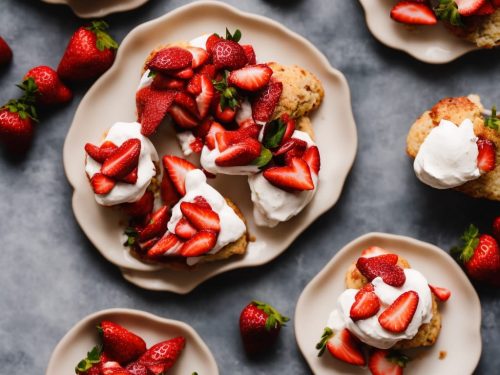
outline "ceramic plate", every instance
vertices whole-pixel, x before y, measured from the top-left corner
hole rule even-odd
[[[427,63],[437,64],[448,63],[465,54],[478,48],[475,44],[462,40],[455,36],[440,23],[434,26],[409,27],[405,25],[395,22],[390,17],[390,11],[397,1],[395,0],[360,0],[365,12],[366,22],[371,32],[379,41],[388,46],[396,49],[404,51],[417,59]]]
[[[350,264],[358,258],[363,249],[376,245],[401,255],[408,260],[412,267],[422,272],[431,284],[448,288],[452,291],[451,298],[445,303],[439,305],[442,316],[442,329],[436,344],[429,348],[406,351],[413,360],[408,365],[405,374],[472,374],[479,360],[481,353],[481,337],[480,333],[481,317],[481,308],[479,299],[473,287],[464,273],[452,258],[441,249],[433,245],[407,237],[380,233],[371,233],[361,237],[346,245],[305,288],[298,301],[295,314],[295,330],[297,342],[303,355],[314,373],[319,374],[369,374],[368,370],[343,363],[326,354],[319,358],[315,346],[319,340],[329,316],[335,305],[337,298],[345,288],[345,274]],[[440,351],[447,352],[446,357],[440,361],[439,356]]]
[[[147,2],[149,0],[41,0],[47,3],[56,4],[65,4],[71,7],[74,12],[78,17],[85,18],[96,18],[108,15],[112,13],[125,11],[137,8]]]
[[[133,30],[122,42],[114,65],[89,91],[80,104],[64,145],[64,164],[67,176],[74,189],[72,204],[75,215],[84,232],[104,257],[121,268],[126,279],[144,288],[186,293],[205,280],[228,270],[259,265],[270,261],[283,252],[301,232],[323,213],[334,205],[339,198],[345,180],[354,160],[357,144],[356,130],[351,109],[349,87],[343,75],[331,67],[325,57],[309,42],[270,19],[241,12],[227,5],[217,2],[195,2],[142,25]],[[144,60],[153,48],[168,41],[187,40],[208,32],[222,32],[226,26],[233,30],[237,28],[242,30],[244,42],[253,44],[260,61],[274,60],[286,64],[299,64],[313,72],[321,79],[326,91],[324,102],[318,111],[312,117],[319,149],[323,160],[318,191],[312,202],[298,217],[273,229],[256,228],[253,221],[250,194],[246,178],[221,176],[210,182],[224,195],[234,200],[246,216],[250,232],[257,240],[250,245],[246,257],[202,265],[190,272],[167,269],[163,266],[146,264],[132,257],[122,245],[123,226],[119,226],[120,214],[117,210],[100,207],[96,202],[84,171],[84,146],[86,142],[99,143],[105,131],[116,121],[132,121],[136,120],[135,107],[135,94]],[[161,130],[152,139],[160,154],[182,154],[171,127],[161,126]]]
[[[162,318],[142,311],[127,309],[110,309],[97,312],[86,317],[75,325],[58,343],[51,356],[47,370],[45,375],[65,375],[74,374],[74,369],[77,363],[83,358],[90,349],[99,343],[99,338],[95,327],[101,320],[110,320],[119,324],[141,336],[149,347],[159,342],[178,336],[183,336],[186,340],[186,346],[179,359],[168,373],[173,375],[178,374],[187,375],[196,371],[201,375],[218,375],[219,371],[214,358],[207,346],[193,328],[182,322]]]

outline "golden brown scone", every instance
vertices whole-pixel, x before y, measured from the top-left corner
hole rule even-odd
[[[410,129],[407,138],[407,153],[410,157],[415,158],[421,145],[434,126],[438,125],[443,118],[459,125],[464,119],[469,119],[473,122],[475,135],[481,137],[491,140],[496,145],[496,163],[497,167],[492,171],[484,174],[479,178],[468,182],[455,189],[477,198],[484,198],[492,200],[500,200],[500,132],[494,130],[489,128],[484,125],[484,118],[482,114],[483,108],[478,95],[470,95],[467,97],[446,98],[441,100],[430,110],[423,113],[415,122]]]
[[[293,118],[299,118],[307,115],[321,104],[324,96],[324,89],[320,81],[315,75],[301,67],[296,65],[285,66],[271,61],[269,65],[273,71],[273,77],[283,83],[283,91],[279,102],[271,118],[275,119],[286,113]]]
[[[484,48],[492,48],[500,45],[500,9],[497,9],[494,13],[488,16],[482,17],[480,22],[478,22],[476,27],[472,31],[467,34],[465,38],[470,41],[474,43],[479,47]]]
[[[439,335],[441,327],[441,315],[438,308],[438,305],[433,294],[433,303],[432,308],[433,316],[430,323],[421,325],[415,337],[410,340],[403,340],[397,343],[394,347],[396,349],[407,349],[433,345],[437,339]],[[360,289],[369,282],[359,271],[354,262],[349,268],[346,274],[346,288],[351,289]],[[398,265],[403,268],[410,268],[410,265],[406,259],[398,255]]]
[[[303,116],[296,120],[296,129],[304,132],[308,134],[311,138],[313,140],[315,139],[314,132],[310,118],[306,116]]]

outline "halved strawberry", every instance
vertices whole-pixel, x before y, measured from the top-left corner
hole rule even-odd
[[[379,349],[375,349],[371,354],[368,363],[368,367],[372,375],[403,375],[403,370],[409,360],[408,357],[398,352],[386,350]]]
[[[477,161],[478,168],[483,172],[489,172],[495,169],[496,161],[496,148],[495,144],[491,141],[483,138],[479,138],[477,142],[478,150],[479,151]]]
[[[118,178],[124,177],[137,167],[141,149],[141,141],[135,137],[127,140],[106,159],[102,165],[101,169],[101,173],[109,177]]]
[[[90,181],[91,183],[92,188],[95,194],[100,195],[108,194],[114,187],[116,183],[115,182],[112,178],[106,176],[100,173],[95,173],[97,174],[94,174]]]
[[[139,231],[139,240],[143,241],[147,240],[156,236],[163,235],[167,229],[168,220],[170,219],[169,208],[165,205],[156,210],[152,215],[149,222],[144,229]]]
[[[174,104],[169,108],[168,112],[177,126],[186,129],[190,129],[196,127],[198,124],[198,120],[182,107]]]
[[[184,159],[171,155],[167,155],[163,157],[163,164],[166,169],[171,180],[179,193],[184,196],[186,192],[184,183],[186,174],[190,171],[196,169],[196,167],[188,161]]]
[[[176,94],[176,91],[164,90],[156,90],[150,86],[146,86],[137,92],[136,97],[138,120],[141,124],[141,133],[146,136],[152,135],[166,115],[169,109],[172,104]]]
[[[261,89],[266,86],[269,82],[273,73],[272,69],[268,65],[264,64],[260,64],[256,65],[248,65],[240,69],[232,71],[229,76],[228,79],[229,84],[237,87],[244,90],[249,91],[256,91]]]
[[[169,71],[182,69],[188,67],[192,65],[193,56],[190,51],[183,48],[177,47],[169,47],[158,51],[148,63],[148,68],[155,71]]]
[[[212,150],[215,148],[215,144],[216,140],[215,139],[215,135],[219,132],[224,132],[225,128],[220,124],[219,123],[214,121],[211,125],[210,129],[207,134],[205,138],[205,143],[210,150]]]
[[[296,128],[296,124],[294,119],[292,118],[287,114],[283,114],[281,117],[281,121],[283,121],[284,122],[286,126],[284,134],[281,141],[281,144],[284,144],[287,140],[291,139],[292,136]]]
[[[450,297],[451,296],[451,292],[449,289],[442,287],[432,286],[434,285],[429,284],[429,287],[433,294],[437,297],[439,301],[443,302],[447,301]]]
[[[355,296],[355,301],[351,307],[350,311],[350,315],[351,319],[355,321],[360,320],[366,319],[375,315],[379,311],[380,307],[380,301],[374,291],[374,288],[372,284],[366,284],[363,288],[359,290]]]
[[[206,137],[209,132],[211,127],[214,122],[212,118],[208,117],[210,118],[205,118],[197,128],[193,129],[193,133],[195,137],[200,138],[204,141]]]
[[[197,230],[208,230],[217,233],[220,231],[220,219],[218,214],[210,208],[205,207],[196,203],[188,202],[182,202],[180,206],[181,211],[186,218]]]
[[[196,103],[200,118],[204,118],[208,114],[215,92],[213,84],[210,78],[205,75],[200,75],[200,83],[201,91],[196,98]]]
[[[184,88],[185,82],[181,79],[174,78],[164,75],[160,73],[157,73],[154,77],[152,82],[151,84],[154,89],[161,90],[181,90]]]
[[[263,122],[267,123],[270,119],[278,103],[281,96],[283,90],[283,86],[281,82],[271,80],[267,86],[261,90],[253,100],[252,105],[252,109],[253,117],[255,121]]]
[[[399,333],[405,331],[413,318],[419,301],[419,295],[414,291],[407,291],[399,296],[390,306],[379,315],[378,320],[381,326],[388,331],[395,333]]]
[[[192,237],[197,233],[197,229],[193,227],[187,219],[183,217],[183,218],[180,219],[175,228],[175,234],[180,238],[184,240],[188,240]]]
[[[222,131],[214,135],[216,139],[218,148],[221,152],[226,150],[230,146],[240,142],[247,138],[252,138],[257,139],[260,132],[262,126],[254,124],[248,126],[237,129],[239,130],[227,131]]]
[[[363,257],[359,258],[356,264],[356,266],[361,273],[370,281],[377,277],[381,277],[386,284],[396,287],[400,287],[405,283],[406,279],[403,269],[397,265],[398,258],[396,254],[388,254],[367,258]]]
[[[202,230],[195,234],[192,238],[185,242],[181,249],[179,250],[181,255],[185,257],[193,257],[200,256],[208,252],[215,246],[217,239],[217,234],[211,231]]]
[[[251,65],[255,65],[256,63],[256,55],[252,45],[242,45],[242,47],[244,51],[247,58],[247,63]]]
[[[194,75],[194,70],[190,67],[183,69],[169,72],[168,74],[173,77],[178,79],[187,80],[191,79]]]
[[[170,254],[176,255],[178,251],[181,247],[183,243],[176,235],[167,231],[163,237],[152,247],[147,251],[146,258],[150,260],[158,261],[167,256],[172,255]]]
[[[201,92],[202,91],[201,82],[201,77],[203,77],[199,74],[195,74],[189,81],[186,86],[186,92],[194,96],[198,96]]]
[[[212,209],[212,208],[206,199],[202,196],[196,196],[192,202],[203,208],[208,209]]]
[[[212,50],[215,45],[216,44],[224,39],[215,34],[211,34],[207,39],[206,44],[206,48],[207,52],[212,53]]]
[[[260,155],[262,147],[260,142],[253,138],[246,138],[240,142],[232,145],[225,150],[221,152],[219,156],[215,160],[216,165],[223,167],[238,166],[248,165],[253,161]]]
[[[98,331],[101,333],[104,351],[111,359],[123,364],[133,361],[143,354],[146,350],[146,344],[142,338],[118,324],[111,321],[103,320],[98,327]]]
[[[309,166],[312,172],[318,175],[321,166],[319,150],[316,146],[310,146],[305,152],[303,156],[303,158]]]
[[[278,156],[291,153],[293,158],[294,157],[302,158],[307,148],[307,143],[301,139],[295,138],[290,138],[279,147],[274,153],[275,156]]]
[[[189,46],[187,49],[193,55],[192,62],[192,69],[195,69],[202,65],[208,60],[209,56],[208,52],[205,50],[201,48]]]
[[[213,64],[206,64],[197,70],[198,75],[199,74],[208,76],[211,80],[215,79],[217,72],[217,70]]]
[[[133,363],[129,363],[125,368],[131,375],[148,375],[148,371],[146,366],[137,362],[131,362]]]
[[[319,350],[318,356],[322,355],[327,348],[332,356],[346,363],[358,366],[364,366],[366,363],[365,359],[361,351],[358,340],[346,329],[334,333],[330,327],[325,328],[320,341],[316,346],[316,349]]]
[[[112,141],[106,141],[99,147],[89,143],[85,144],[85,150],[89,156],[97,162],[102,163],[118,148]]]
[[[161,342],[152,346],[142,355],[138,361],[141,364],[145,365],[152,374],[155,375],[163,374],[174,365],[185,346],[185,338],[180,336],[169,340]]]
[[[476,16],[484,16],[493,14],[496,10],[495,6],[491,3],[487,1],[487,2],[483,3],[485,4],[479,8],[474,14]]]
[[[150,191],[146,191],[142,197],[138,201],[130,203],[125,203],[120,206],[127,215],[133,217],[141,217],[146,215],[152,212],[154,205],[154,194]]]
[[[228,69],[232,70],[241,68],[247,64],[247,58],[244,50],[240,44],[231,40],[221,40],[214,45],[212,49],[212,61],[216,69]]]
[[[103,375],[130,375],[130,372],[122,367],[118,362],[110,361],[109,362],[103,363],[101,365],[100,373]]]
[[[390,14],[392,19],[398,22],[407,24],[418,25],[433,25],[437,23],[437,18],[433,10],[429,5],[422,3],[418,3],[414,1],[408,1],[404,0],[397,3],[392,9]]]
[[[469,16],[474,15],[484,6],[487,1],[485,0],[454,0],[457,5],[459,14],[463,16]]]
[[[118,180],[121,182],[123,182],[129,184],[134,184],[137,182],[138,176],[138,167],[135,167],[130,173],[123,177]]]
[[[178,104],[185,109],[187,109],[194,117],[199,118],[200,114],[198,110],[197,101],[191,96],[185,92],[179,91],[176,95],[174,101],[174,103]]]
[[[162,179],[160,186],[160,194],[164,204],[169,207],[173,207],[180,199],[181,197],[178,191],[174,185],[169,175],[168,171],[164,168]]]
[[[204,144],[202,139],[198,137],[196,137],[189,145],[190,149],[195,153],[201,153]]]
[[[263,172],[263,176],[272,184],[282,189],[286,190],[297,191],[312,190],[314,189],[314,185],[309,167],[304,160],[297,158],[292,158],[290,161],[290,165],[282,167],[271,167]]]

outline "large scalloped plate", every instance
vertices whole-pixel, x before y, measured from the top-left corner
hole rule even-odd
[[[404,51],[415,58],[426,63],[437,64],[442,64],[450,62],[469,52],[479,49],[475,44],[462,40],[454,35],[441,23],[434,26],[430,26],[410,27],[393,21],[390,17],[390,11],[397,1],[395,0],[359,0],[364,9],[367,25],[373,35],[382,43],[392,48]]]
[[[52,4],[65,4],[69,6],[78,17],[85,18],[94,18],[103,17],[112,13],[126,11],[134,9],[146,3],[149,0],[41,0],[44,2]]]
[[[172,291],[178,293],[187,293],[204,281],[218,274],[237,268],[256,266],[269,262],[283,252],[298,235],[335,204],[339,197],[345,180],[354,160],[357,146],[357,135],[351,107],[349,87],[343,75],[331,67],[326,58],[308,41],[277,23],[267,18],[242,12],[220,2],[204,1],[194,3],[177,9],[155,20],[146,23],[131,31],[121,44],[114,66],[95,83],[83,99],[77,111],[65,142],[63,154],[65,171],[69,181],[74,188],[72,203],[75,216],[81,227],[91,241],[106,259],[120,267],[125,278],[135,284],[148,289]],[[246,217],[251,235],[255,236],[256,241],[251,243],[245,257],[202,265],[191,271],[172,270],[159,265],[146,264],[132,257],[122,245],[123,227],[117,224],[121,219],[118,210],[100,207],[96,204],[84,170],[84,143],[89,142],[99,143],[104,132],[116,121],[135,121],[135,93],[144,59],[154,47],[169,41],[187,40],[204,33],[217,31],[222,32],[226,26],[231,29],[240,28],[243,33],[243,42],[254,44],[258,59],[278,61],[285,64],[298,64],[315,73],[323,83],[326,92],[323,104],[312,117],[317,141],[323,160],[318,191],[310,205],[297,217],[273,229],[257,228],[253,222],[250,192],[245,177],[220,176],[210,182],[224,195],[235,201]],[[162,126],[160,131],[152,139],[161,155],[168,153],[181,154],[171,127]]]
[[[152,314],[137,310],[121,308],[103,310],[92,314],[84,318],[72,327],[60,341],[55,348],[52,354],[45,375],[65,375],[74,374],[74,369],[77,363],[83,358],[89,350],[100,342],[95,326],[103,320],[109,320],[119,324],[141,336],[149,347],[159,342],[182,335],[186,340],[186,346],[176,364],[167,372],[173,375],[177,374],[182,375],[191,374],[196,371],[205,375],[218,375],[219,371],[215,360],[210,350],[201,338],[191,326],[179,321],[162,318]]]
[[[414,349],[407,352],[412,359],[405,370],[405,374],[473,374],[481,354],[481,307],[477,293],[464,273],[453,259],[441,249],[431,244],[408,237],[382,233],[369,233],[354,240],[341,249],[333,258],[309,283],[300,295],[295,312],[295,332],[298,345],[312,371],[317,374],[369,374],[367,369],[348,365],[335,359],[327,354],[318,358],[315,347],[323,331],[330,313],[336,305],[337,298],[345,288],[345,275],[348,268],[359,256],[362,250],[370,246],[379,246],[402,256],[408,260],[412,267],[422,272],[431,284],[449,288],[453,294],[447,302],[440,305],[440,311],[442,315],[442,329],[436,344],[429,348]],[[446,352],[446,357],[440,360],[439,356],[442,351]]]

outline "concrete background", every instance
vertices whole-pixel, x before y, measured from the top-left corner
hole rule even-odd
[[[136,308],[189,323],[197,330],[212,350],[223,374],[305,374],[310,372],[296,346],[292,324],[283,330],[275,352],[258,360],[248,360],[241,349],[237,321],[241,308],[253,298],[271,302],[284,313],[293,317],[296,300],[304,287],[342,246],[356,237],[369,231],[383,231],[412,236],[449,250],[468,223],[473,222],[488,231],[491,218],[500,213],[499,204],[471,199],[453,191],[436,191],[417,182],[404,151],[406,133],[411,122],[425,109],[442,97],[463,95],[472,92],[481,94],[486,105],[499,104],[500,50],[475,52],[444,66],[426,65],[402,53],[383,46],[372,37],[365,24],[362,9],[356,1],[324,0],[232,0],[227,2],[246,10],[273,18],[306,37],[328,57],[332,65],[343,72],[349,81],[359,138],[359,153],[338,204],[311,227],[277,260],[260,268],[235,271],[210,280],[186,296],[142,290],[124,281],[118,269],[109,263],[96,251],[77,225],[71,210],[71,191],[62,169],[62,145],[76,108],[87,88],[78,89],[74,101],[67,107],[42,115],[33,146],[24,160],[14,160],[4,153],[0,158],[0,237],[2,244],[0,268],[0,372],[7,374],[43,374],[52,350],[62,336],[81,318],[97,310],[113,307]],[[15,62],[0,72],[0,103],[18,95],[15,85],[32,66],[44,64],[56,67],[71,34],[82,22],[65,6],[51,6],[36,0],[2,0],[0,6],[0,34],[9,41],[15,52]],[[500,291],[484,288],[478,288],[483,308],[483,355],[476,374],[492,374],[500,368],[500,327],[497,317],[500,312]],[[186,3],[178,0],[152,0],[139,9],[106,17],[118,42],[134,27]]]

